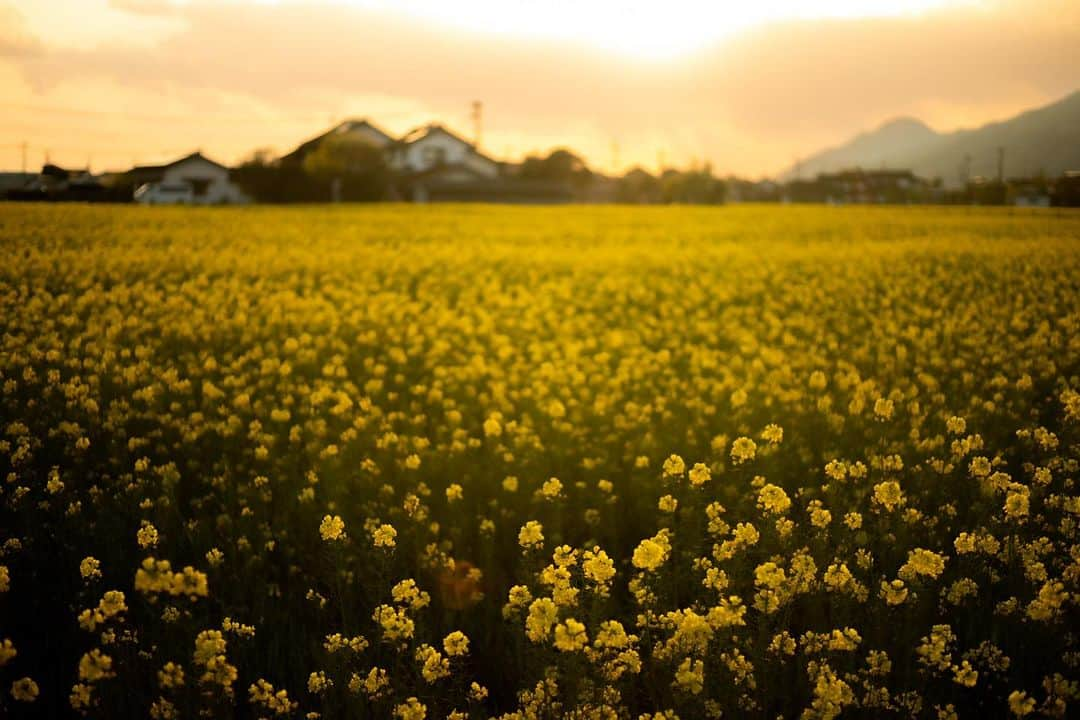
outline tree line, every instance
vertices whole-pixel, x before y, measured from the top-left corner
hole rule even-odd
[[[330,200],[357,202],[402,199],[402,177],[392,168],[384,151],[369,143],[342,136],[325,138],[309,152],[276,158],[268,150],[259,150],[233,170],[232,177],[255,201],[267,203],[324,202]],[[710,166],[685,170],[668,169],[656,175],[637,167],[618,177],[610,177],[592,170],[581,156],[566,148],[558,148],[545,155],[530,155],[518,164],[504,164],[500,179],[538,181],[565,186],[576,201],[595,199],[631,203],[722,203],[725,198],[725,182],[713,175]]]

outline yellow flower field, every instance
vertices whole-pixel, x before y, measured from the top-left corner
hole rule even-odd
[[[2,205],[0,211],[0,712],[5,717],[615,718],[1076,717],[1080,710],[1080,215],[932,208],[573,208],[411,207],[188,209]]]

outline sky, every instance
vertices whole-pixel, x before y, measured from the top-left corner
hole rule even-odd
[[[978,126],[1060,98],[1080,87],[1080,3],[1075,0],[837,0],[816,3],[776,0],[731,3],[708,0],[209,0],[0,0],[0,169],[20,169],[24,145],[31,170],[45,160],[99,171],[170,160],[198,149],[221,162],[235,163],[264,147],[281,154],[347,118],[367,118],[393,135],[434,120],[472,137],[471,103],[483,101],[482,150],[510,161],[558,147],[574,148],[601,171],[710,164],[715,173],[755,177],[776,174],[801,158],[900,116],[917,117],[939,131]]]

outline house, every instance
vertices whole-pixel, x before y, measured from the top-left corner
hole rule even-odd
[[[1007,187],[1005,200],[1007,204],[1022,207],[1049,207],[1051,203],[1052,185],[1047,179],[1038,177],[1032,178],[1009,178],[1006,183]]]
[[[810,202],[836,204],[909,204],[915,202],[925,202],[936,197],[936,192],[931,183],[914,175],[910,170],[892,169],[866,170],[856,168],[837,172],[818,174],[814,180],[797,179],[788,183],[784,191],[783,200],[793,202]]]
[[[5,198],[9,191],[19,191],[26,187],[36,176],[32,173],[24,172],[0,172],[0,199]]]
[[[564,183],[556,183],[518,177],[512,165],[498,161],[481,152],[474,144],[440,124],[423,125],[396,139],[366,119],[345,121],[326,132],[305,142],[279,160],[282,167],[302,167],[306,158],[325,140],[336,137],[354,138],[382,149],[386,164],[395,176],[387,197],[418,202],[452,201],[460,202],[558,203],[573,201],[573,190]]]
[[[776,182],[766,179],[755,181],[742,179],[734,177],[730,177],[726,180],[727,194],[726,200],[733,203],[746,202],[778,202],[781,198],[781,186]]]
[[[389,161],[392,168],[404,175],[427,172],[436,167],[454,167],[481,177],[494,178],[500,174],[500,164],[480,152],[473,143],[466,141],[439,124],[429,124],[407,133],[392,148]]]
[[[399,178],[396,189],[399,196],[414,202],[453,201],[512,202],[559,202],[558,193],[552,194],[545,188],[539,188],[504,175],[503,164],[483,154],[471,143],[438,124],[429,124],[410,131],[390,147],[388,162]]]
[[[575,199],[569,184],[499,175],[493,176],[486,175],[465,164],[448,164],[413,173],[401,182],[403,196],[417,203],[436,202],[473,202],[547,204],[567,203]]]
[[[963,192],[963,202],[976,205],[1002,205],[1006,203],[1008,187],[1005,183],[998,180],[981,176],[976,176],[968,180]]]
[[[589,182],[576,199],[585,203],[591,203],[608,204],[617,202],[619,193],[620,183],[619,178],[598,173],[593,173]]]
[[[1080,170],[1073,170],[1071,171],[1066,171],[1060,178],[1055,181],[1052,196],[1052,205],[1059,207],[1080,207]]]
[[[7,199],[22,201],[77,202],[123,202],[130,199],[124,196],[102,182],[103,177],[93,175],[88,169],[70,170],[47,162],[38,174],[22,174],[22,183],[0,191],[5,193]]]
[[[291,152],[281,157],[280,162],[284,165],[302,166],[307,156],[317,148],[325,140],[331,137],[341,137],[369,143],[383,149],[387,149],[396,142],[394,138],[376,126],[366,119],[345,121],[326,132],[303,143]]]
[[[239,187],[231,181],[229,168],[205,157],[199,151],[168,164],[157,166],[142,166],[131,169],[128,174],[135,188],[134,201],[146,204],[191,204],[206,205],[247,203],[248,199]]]

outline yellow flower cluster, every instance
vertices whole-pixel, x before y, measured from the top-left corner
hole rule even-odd
[[[88,717],[499,718],[600,718],[1073,717],[1080,709],[1080,441],[1080,215],[963,208],[579,208],[413,207],[212,209],[11,206],[0,217],[4,261],[0,263],[0,714],[71,712]]]
[[[39,694],[39,687],[35,681],[29,677],[24,677],[14,681],[11,686],[10,692],[13,699],[19,702],[30,703],[35,702]]]
[[[527,550],[536,549],[542,546],[544,539],[542,526],[539,522],[532,520],[528,520],[521,528],[518,534],[518,544],[523,548]]]
[[[298,703],[290,701],[286,690],[275,690],[272,684],[261,678],[249,687],[249,698],[251,703],[262,707],[265,711],[277,716],[287,716],[296,711]]]
[[[393,549],[396,545],[397,531],[391,524],[383,524],[373,530],[371,534],[373,543],[375,547]]]
[[[648,571],[655,571],[668,559],[671,549],[668,532],[664,530],[652,537],[642,540],[634,551],[631,559],[634,567]]]
[[[195,650],[193,656],[193,663],[203,671],[199,679],[201,684],[217,686],[227,696],[232,696],[232,686],[238,677],[237,668],[228,662],[226,656],[227,643],[222,633],[217,630],[204,630],[198,634],[195,640]]]
[[[93,631],[100,625],[117,618],[127,611],[126,599],[124,593],[120,591],[107,591],[100,600],[96,608],[86,609],[78,617],[79,624],[84,630]]]
[[[346,538],[345,525],[340,516],[334,515],[326,515],[322,520],[319,527],[320,536],[324,541],[331,542],[342,541]]]
[[[86,580],[94,580],[101,578],[100,561],[90,555],[80,562],[80,575]]]
[[[135,575],[134,586],[136,590],[152,596],[161,592],[174,596],[188,596],[192,599],[209,595],[207,575],[189,566],[185,566],[181,572],[173,572],[169,560],[159,560],[149,557],[144,559]]]
[[[755,443],[750,437],[739,437],[732,443],[731,454],[732,461],[736,464],[740,464],[755,459],[757,447]]]
[[[459,657],[465,655],[468,651],[469,645],[469,641],[466,635],[460,631],[453,631],[444,638],[443,643],[444,650],[449,657]]]

